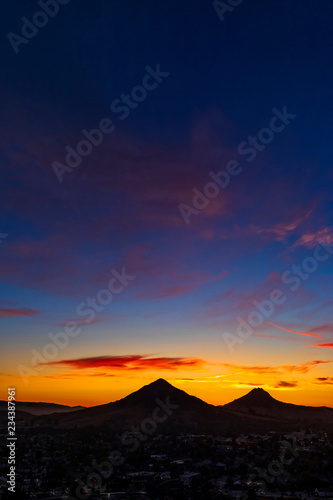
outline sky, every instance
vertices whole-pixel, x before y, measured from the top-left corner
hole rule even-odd
[[[333,221],[331,150],[332,120],[332,3],[322,0],[239,1],[213,2],[205,0],[162,1],[64,0],[54,3],[17,0],[9,3],[1,20],[1,154],[2,178],[0,240],[1,399],[7,399],[7,387],[15,387],[18,400],[90,406],[114,401],[160,377],[212,404],[224,404],[260,386],[278,399],[297,404],[332,406],[333,321],[332,317]]]

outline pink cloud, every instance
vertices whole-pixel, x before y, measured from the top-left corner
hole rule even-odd
[[[214,278],[213,279],[214,283],[216,281],[220,281],[230,274],[229,271],[223,271]]]
[[[314,344],[311,346],[318,347],[329,348],[333,348],[333,343],[323,343],[321,344]]]
[[[313,248],[319,245],[320,241],[321,240],[327,243],[331,243],[333,236],[333,227],[326,227],[315,232],[303,234],[293,245],[292,248],[295,248],[301,246],[309,248]]]
[[[331,324],[325,324],[315,327],[311,328],[309,331],[309,332],[314,333],[333,333],[333,325]]]
[[[292,333],[299,335],[309,336],[314,337],[321,337],[321,335],[310,333],[303,332],[299,332],[292,330],[284,328],[283,327],[271,322],[267,322],[271,325],[279,329],[287,332]]]
[[[313,208],[301,216],[297,217],[292,220],[288,222],[275,224],[274,226],[263,228],[265,227],[252,226],[252,230],[254,234],[270,236],[277,241],[285,241],[289,235],[294,233],[297,228],[313,213]]]
[[[23,308],[0,308],[0,318],[12,317],[29,316],[34,316],[40,313],[39,312],[38,310]]]

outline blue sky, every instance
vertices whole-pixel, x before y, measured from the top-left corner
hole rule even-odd
[[[10,32],[21,35],[23,15],[30,21],[40,8],[35,1],[10,3],[0,23],[3,67],[0,86],[2,98],[1,155],[3,186],[0,232],[9,234],[1,243],[1,314],[3,341],[9,352],[2,381],[16,374],[19,362],[30,366],[31,348],[43,349],[49,332],[55,333],[71,320],[77,320],[77,305],[106,288],[113,269],[124,269],[136,278],[99,313],[95,323],[85,324],[82,332],[57,358],[59,363],[103,355],[123,357],[134,354],[168,358],[169,365],[155,361],[140,367],[139,383],[158,374],[178,383],[189,369],[189,359],[194,360],[188,377],[196,381],[195,369],[215,377],[231,363],[249,367],[263,359],[265,364],[277,365],[286,351],[307,381],[295,381],[292,372],[286,372],[299,401],[305,401],[319,385],[313,369],[322,375],[320,403],[329,400],[329,375],[332,344],[332,258],[322,261],[294,293],[281,280],[284,273],[312,256],[320,238],[329,242],[332,234],[331,102],[332,98],[331,29],[332,5],[325,1],[244,1],[221,21],[211,1],[130,2],[73,0],[59,7],[59,12],[15,53],[7,36]],[[287,300],[237,349],[240,354],[229,352],[223,339],[225,332],[236,333],[238,316],[247,317],[255,301],[265,300],[276,287],[283,289]],[[96,129],[103,118],[110,118],[116,128],[70,172],[68,167],[60,183],[52,165],[65,162],[67,145],[76,151],[84,130]],[[231,160],[237,160],[243,171],[230,179],[230,184],[185,223],[179,205],[193,206],[193,188],[203,192],[212,171],[218,173]],[[295,117],[260,150],[252,162],[238,152],[238,145],[269,126],[276,110],[282,114],[284,109]],[[165,75],[131,110],[124,121],[109,108],[114,101],[132,94],[152,69]],[[36,384],[33,389],[23,387],[23,398],[43,397]],[[123,360],[122,377],[139,369]],[[54,386],[54,398],[60,400],[63,386]],[[119,375],[113,363],[109,367],[114,377]],[[234,390],[241,390],[239,379]],[[50,377],[55,366],[48,367]],[[275,389],[272,380],[266,386]]]

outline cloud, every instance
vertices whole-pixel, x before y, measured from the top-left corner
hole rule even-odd
[[[86,320],[75,317],[71,318],[68,318],[56,323],[57,326],[64,327],[68,326],[69,323],[74,323],[79,327],[83,327],[87,325],[87,324]],[[107,321],[107,319],[102,317],[97,317],[90,320],[89,321],[90,324],[93,324],[102,322]]]
[[[201,383],[208,383],[213,382],[207,378],[208,379],[203,379],[185,378],[181,378],[179,379],[174,379],[175,382],[180,383],[188,382]]]
[[[0,376],[7,378],[15,378],[18,376],[15,374],[0,372]]]
[[[239,386],[252,387],[260,387],[264,385],[264,384],[260,383],[244,382],[240,382],[239,380],[235,385]]]
[[[292,388],[297,387],[298,383],[297,381],[289,382],[283,381],[279,381],[275,386],[275,388]]]
[[[192,273],[182,274],[170,273],[168,278],[180,283],[171,286],[161,285],[157,285],[154,291],[149,291],[141,292],[137,297],[152,299],[164,299],[179,296],[186,295],[197,290],[200,286],[221,280],[229,274],[227,271],[225,271],[212,278],[201,273]],[[189,283],[185,285],[181,283]]]
[[[165,287],[159,290],[154,293],[148,292],[143,292],[138,295],[141,298],[146,298],[163,299],[181,295],[185,295],[193,291],[195,291],[198,285],[194,284],[181,286],[182,285],[177,285],[169,287]]]
[[[219,281],[223,279],[227,276],[229,275],[229,271],[223,271],[220,273],[214,278],[213,279],[214,282]]]
[[[299,365],[283,365],[282,367],[284,370],[292,372],[292,371],[296,371],[304,374],[309,372],[310,370],[318,365],[332,362],[332,360],[322,361],[324,360],[315,360],[309,362],[303,363]]]
[[[300,335],[316,337],[321,337],[321,335],[310,333],[303,332],[299,332],[292,330],[287,329],[280,326],[274,323],[270,322],[267,322],[271,325],[281,330],[292,333]]]
[[[281,340],[289,342],[297,342],[301,340],[299,339],[290,337],[286,337],[282,338],[282,337],[277,335],[261,334],[253,334],[252,337],[265,338],[267,338]]]
[[[251,284],[253,290],[249,289],[246,277],[244,280],[244,286],[240,287],[235,285],[214,296],[209,298],[202,302],[202,306],[198,312],[194,312],[198,321],[206,326],[208,325],[212,327],[218,326],[228,329],[234,329],[237,324],[234,318],[239,315],[243,317],[256,309],[258,302],[261,303],[268,299],[274,289],[281,289],[281,274],[274,270],[268,273],[261,282],[255,284]],[[282,310],[294,310],[315,300],[315,293],[304,289],[298,289],[298,293],[288,297],[288,301],[276,306],[276,313]],[[259,333],[267,334],[267,324],[265,323],[258,327],[256,331]],[[278,337],[285,341],[287,336]],[[293,336],[289,336],[288,341]],[[230,283],[229,279],[226,283]]]
[[[220,384],[221,382],[225,383],[224,382],[228,383],[231,381],[224,379],[229,375],[223,374],[225,375],[220,375],[206,376],[202,378],[186,378],[188,377],[177,378],[171,379],[178,383],[188,382],[203,383],[216,383]]]
[[[68,366],[75,368],[85,369],[98,368],[138,370],[160,370],[158,369],[173,370],[187,368],[200,368],[205,362],[204,360],[196,358],[157,357],[153,358],[146,355],[129,355],[127,356],[102,356],[58,361],[46,363],[47,365]]]
[[[289,222],[276,224],[271,227],[266,228],[262,228],[255,226],[251,226],[252,233],[260,235],[268,236],[272,237],[276,241],[286,241],[287,237],[291,234],[310,216],[314,209],[310,209],[303,215],[299,217],[295,218]]]
[[[80,371],[74,372],[76,371],[71,371],[73,372],[50,375],[44,375],[43,378],[58,380],[65,379],[71,379],[78,378],[82,379],[82,372]],[[113,374],[104,372],[92,372],[88,373],[85,373],[84,376],[87,377],[114,377],[117,375]]]
[[[315,232],[303,234],[292,246],[291,248],[295,248],[301,246],[308,248],[313,248],[319,245],[320,240],[328,243],[331,242],[333,234],[333,227],[327,227],[322,229]]]
[[[317,384],[326,385],[333,385],[333,377],[319,377],[315,379],[318,382],[314,382]]]
[[[124,255],[123,260],[134,275],[138,277],[137,284],[139,291],[136,296],[141,299],[156,300],[162,300],[180,296],[184,296],[196,291],[200,287],[204,285],[208,285],[221,280],[228,275],[228,271],[211,272],[193,271],[187,272],[186,267],[187,254],[182,250],[177,250],[177,254],[170,252],[170,247],[164,247],[156,254],[151,244],[140,244],[132,248],[128,253]]]
[[[40,313],[39,312],[38,310],[23,308],[0,308],[0,318],[12,317],[29,316],[34,316]]]
[[[319,325],[310,329],[309,332],[314,333],[333,333],[333,325],[331,324],[322,324],[324,325]]]
[[[249,372],[257,374],[275,374],[279,373],[279,368],[281,367],[260,366],[250,366],[238,365],[226,363],[222,363],[222,365],[228,368],[233,371],[240,371]]]
[[[333,348],[333,343],[323,343],[321,344],[312,344],[312,346],[317,347],[332,348]]]
[[[309,372],[310,370],[318,365],[332,362],[332,360],[325,361],[319,360],[315,360],[295,365],[265,366],[250,366],[238,365],[234,364],[222,363],[222,365],[228,367],[230,370],[238,372],[248,372],[259,375],[264,374],[277,374],[285,372],[298,372],[304,374]]]

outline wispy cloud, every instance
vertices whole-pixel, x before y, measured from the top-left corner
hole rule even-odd
[[[222,365],[228,368],[232,371],[241,372],[250,372],[256,374],[275,374],[279,373],[279,368],[281,367],[261,366],[248,366],[225,363],[222,363]]]
[[[292,246],[291,248],[295,248],[301,246],[309,248],[317,247],[321,239],[325,241],[329,238],[330,240],[333,235],[333,227],[326,227],[322,229],[315,232],[311,232],[303,234]]]
[[[56,325],[61,327],[65,327],[70,323],[75,323],[79,327],[83,327],[87,325],[87,324],[86,320],[75,317],[71,318],[68,318],[59,322],[56,323]],[[90,322],[90,324],[103,322],[108,320],[106,318],[100,317],[95,317],[97,318],[93,318]]]
[[[315,383],[323,385],[333,385],[333,377],[319,377],[317,378],[316,379],[317,383],[316,381]]]
[[[0,376],[7,378],[15,378],[18,376],[15,374],[0,372]]]
[[[318,347],[329,348],[333,348],[333,343],[323,343],[321,344],[312,344],[313,347]]]
[[[275,386],[275,388],[293,388],[297,387],[298,383],[297,381],[290,382],[284,381],[279,381]]]
[[[319,325],[310,329],[309,332],[314,333],[333,333],[333,324],[321,324],[323,325]]]
[[[282,338],[281,336],[275,335],[264,334],[256,333],[258,334],[253,334],[252,337],[263,338],[273,339],[286,341],[289,342],[297,342],[301,340],[293,337],[286,337]]]
[[[260,387],[264,385],[266,384],[260,383],[245,382],[238,381],[234,384],[232,385],[236,386],[251,387]]]
[[[310,216],[314,209],[309,210],[303,215],[292,220],[288,222],[276,224],[270,227],[263,228],[252,226],[252,232],[259,235],[261,234],[265,236],[269,236],[277,241],[285,241],[290,234],[293,234],[296,229]]]
[[[0,318],[26,316],[34,316],[40,313],[38,310],[23,308],[0,308]]]
[[[74,371],[66,373],[55,374],[51,375],[44,375],[43,378],[51,379],[56,380],[69,379],[73,379],[77,378],[82,379],[82,374],[81,370],[79,371]],[[84,374],[85,377],[115,377],[116,375],[111,373],[103,372],[89,372]]]
[[[166,357],[148,357],[148,355],[128,355],[126,356],[103,356],[56,361],[54,362],[46,363],[47,365],[68,366],[75,368],[85,369],[98,368],[118,369],[137,370],[150,370],[155,369],[174,370],[186,368],[198,368],[206,363],[204,360],[196,358]]]
[[[240,373],[243,372],[261,375],[262,374],[277,374],[285,372],[297,372],[305,374],[318,365],[332,362],[332,360],[325,361],[323,360],[315,360],[303,363],[297,365],[291,365],[269,366],[262,366],[258,365],[254,366],[248,366],[225,363],[222,363],[223,366],[228,367],[231,371]]]
[[[299,335],[309,336],[314,337],[321,337],[321,335],[310,333],[302,332],[298,332],[293,330],[287,329],[274,323],[270,322],[267,322],[271,325],[281,330],[291,333]]]
[[[331,363],[333,361],[331,360],[315,360],[309,362],[303,363],[299,365],[283,365],[282,368],[287,371],[292,372],[294,371],[299,372],[304,374],[309,372],[310,370],[318,365],[323,364]]]

